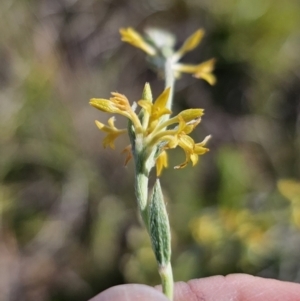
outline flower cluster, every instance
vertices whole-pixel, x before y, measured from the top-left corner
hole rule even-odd
[[[176,77],[180,77],[181,73],[188,73],[192,74],[196,78],[203,79],[213,86],[216,82],[216,77],[212,73],[215,63],[215,59],[211,59],[204,62],[196,65],[190,64],[183,64],[178,62],[186,53],[191,51],[195,49],[200,43],[204,35],[204,30],[198,29],[195,33],[188,37],[182,46],[175,52],[171,50],[171,55],[168,53],[172,63],[172,69]],[[133,28],[129,27],[120,29],[120,32],[122,41],[126,42],[136,47],[141,49],[145,52],[150,56],[157,56],[161,55],[164,56],[163,49],[164,51],[163,43],[160,41],[153,41],[156,39],[150,39],[152,43],[144,38],[137,32]],[[160,39],[164,39],[161,36]]]
[[[90,100],[90,104],[94,107],[106,113],[119,114],[125,116],[130,121],[135,139],[134,144],[124,149],[129,153],[126,160],[126,164],[136,152],[143,153],[144,159],[146,161],[153,156],[157,171],[157,175],[160,175],[164,167],[168,167],[166,150],[175,148],[178,146],[184,150],[186,159],[182,164],[175,166],[175,168],[183,168],[190,162],[194,165],[197,163],[199,155],[205,154],[208,150],[205,146],[210,136],[207,136],[201,143],[196,143],[189,135],[199,123],[204,112],[204,109],[188,109],[181,112],[174,117],[166,119],[163,117],[172,113],[166,106],[169,96],[170,90],[168,87],[153,103],[151,99],[142,99],[137,102],[140,108],[139,114],[135,113],[134,106],[131,106],[128,100],[124,95],[117,93],[112,93],[112,97],[108,99],[94,98]],[[108,120],[108,125],[104,125],[102,122],[96,121],[98,128],[106,133],[103,143],[104,147],[109,146],[114,149],[114,140],[122,134],[128,131],[128,129],[117,129],[114,124],[114,116]],[[146,83],[143,95],[151,95],[150,85]]]

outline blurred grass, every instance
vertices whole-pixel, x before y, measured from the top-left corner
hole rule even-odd
[[[92,97],[108,97],[111,90],[123,93],[133,102],[139,99],[145,81],[149,81],[156,97],[161,91],[164,83],[148,68],[142,52],[120,42],[118,31],[120,27],[133,26],[141,30],[150,26],[160,26],[176,34],[179,44],[198,27],[205,27],[206,35],[201,47],[188,55],[186,61],[197,62],[213,57],[217,58],[217,85],[211,88],[205,83],[185,76],[177,83],[174,112],[191,107],[204,107],[206,113],[200,126],[194,135],[199,142],[207,134],[213,135],[210,145],[211,150],[196,167],[179,170],[168,169],[161,176],[173,233],[173,261],[175,281],[218,274],[241,272],[300,283],[300,244],[298,191],[299,187],[299,123],[300,35],[299,2],[234,0],[226,1],[115,1],[33,1],[8,0],[0,2],[0,295],[0,300],[85,300],[110,286],[126,282],[159,284],[159,279],[150,245],[136,213],[132,166],[123,167],[124,157],[119,153],[129,142],[121,138],[115,150],[102,150],[102,135],[93,124],[95,119],[106,121],[109,117],[90,108],[87,101]],[[170,167],[182,162],[184,154],[174,149],[170,154]]]

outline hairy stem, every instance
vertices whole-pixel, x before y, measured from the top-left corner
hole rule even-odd
[[[165,266],[159,268],[159,273],[161,278],[162,286],[163,293],[171,300],[173,300],[173,296],[174,284],[171,262],[167,262],[169,263]],[[172,60],[172,56],[171,56],[166,59],[165,64],[164,74],[165,78],[165,88],[169,88],[170,87],[169,99],[168,99],[166,107],[171,110],[172,108],[174,91],[175,81],[174,73],[172,67],[173,62]],[[162,121],[163,122],[167,121],[168,120],[170,115],[167,114]]]
[[[162,289],[164,294],[171,300],[173,300],[174,283],[173,279],[173,275],[172,270],[171,263],[168,263],[168,265],[163,267],[160,267],[159,269],[159,273],[161,278],[162,284]]]
[[[165,88],[169,88],[170,86],[170,92],[168,101],[166,107],[171,110],[172,106],[174,90],[174,86],[175,82],[174,73],[172,67],[173,62],[171,57],[166,59],[164,71],[165,79]]]

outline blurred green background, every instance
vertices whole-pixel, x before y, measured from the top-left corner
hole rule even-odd
[[[201,141],[205,135],[211,134],[210,151],[197,166],[178,170],[171,168],[184,160],[184,153],[178,149],[170,152],[170,167],[161,177],[172,229],[173,266],[176,281],[186,281],[192,278],[239,272],[291,281],[300,282],[300,143],[299,139],[300,69],[300,2],[296,0],[283,1],[275,0],[175,0],[127,0],[5,0],[0,2],[0,276],[0,300],[47,300],[85,300],[113,285],[132,282],[154,285],[160,282],[148,237],[137,216],[133,185],[133,169],[132,162],[125,168],[121,151],[128,143],[126,136],[117,140],[116,150],[102,149],[103,134],[94,125],[95,118],[104,122],[110,117],[90,107],[87,101],[92,97],[109,97],[111,90],[123,93],[133,102],[139,99],[145,81],[150,82],[155,98],[162,92],[163,82],[148,66],[143,52],[121,42],[118,31],[120,27],[132,26],[141,32],[150,27],[164,28],[175,34],[179,45],[198,28],[204,28],[207,34],[200,47],[187,55],[184,61],[196,64],[214,56],[217,60],[215,73],[219,81],[214,87],[186,75],[177,82],[174,112],[191,107],[204,107],[206,114],[194,134],[195,140]],[[126,121],[118,118],[119,125]]]

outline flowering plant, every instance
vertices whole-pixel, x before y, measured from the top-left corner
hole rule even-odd
[[[197,143],[191,138],[190,134],[200,122],[205,110],[198,108],[184,110],[175,116],[171,117],[172,111],[173,93],[175,81],[183,73],[192,73],[194,77],[204,79],[210,84],[214,84],[216,79],[212,72],[215,63],[214,58],[197,65],[178,63],[185,53],[194,49],[200,42],[204,34],[203,30],[198,30],[186,40],[180,49],[175,52],[174,48],[175,40],[171,35],[159,30],[150,30],[144,38],[132,28],[120,29],[122,40],[146,52],[152,63],[160,73],[162,69],[165,80],[165,90],[153,101],[150,85],[146,83],[140,100],[131,104],[125,95],[113,92],[110,99],[98,98],[91,98],[90,104],[103,112],[122,115],[128,119],[128,125],[126,129],[117,129],[114,124],[115,118],[111,116],[106,125],[96,120],[97,127],[106,134],[103,143],[104,147],[109,146],[114,149],[114,140],[121,135],[127,133],[129,137],[130,143],[124,150],[127,154],[125,165],[133,157],[135,169],[135,188],[138,207],[151,239],[152,247],[156,257],[162,282],[163,291],[169,299],[173,299],[173,280],[171,264],[171,239],[169,223],[159,179],[163,169],[168,167],[167,150],[180,146],[185,152],[185,161],[173,168],[185,168],[190,161],[194,166],[198,161],[198,157],[210,150],[205,146],[211,136],[205,137],[203,141]],[[152,193],[149,198],[148,187],[149,173],[155,165],[157,177]]]

